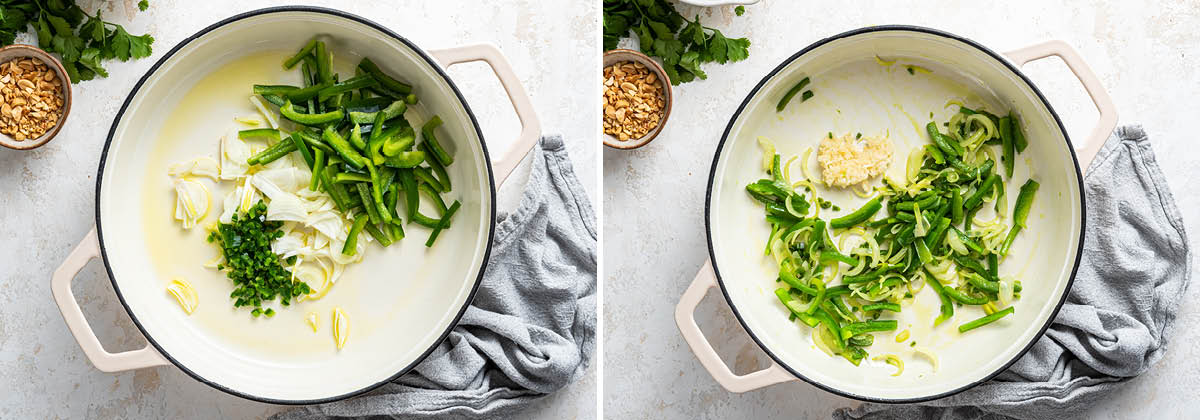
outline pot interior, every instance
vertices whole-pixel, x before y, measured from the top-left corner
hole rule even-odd
[[[487,258],[494,212],[489,164],[475,120],[445,75],[414,47],[356,18],[320,11],[296,8],[252,13],[203,31],[160,62],[135,90],[122,113],[117,118],[102,162],[98,198],[98,223],[104,255],[116,290],[136,323],[161,352],[198,379],[239,396],[274,402],[313,402],[344,397],[379,384],[412,367],[448,333],[468,305]],[[196,228],[184,231],[173,217],[175,195],[166,167],[201,156],[218,157],[219,138],[241,128],[233,117],[258,114],[249,101],[252,83],[299,85],[299,70],[283,70],[280,63],[316,34],[325,35],[343,80],[353,75],[358,60],[367,55],[386,72],[414,85],[421,102],[405,115],[418,127],[434,113],[444,120],[441,143],[454,153],[455,163],[447,168],[454,185],[446,200],[463,202],[451,229],[443,231],[433,249],[423,246],[430,230],[414,224],[405,225],[407,238],[387,248],[370,245],[362,262],[349,266],[327,296],[277,309],[275,317],[252,318],[247,307],[235,309],[228,295],[234,287],[223,273],[202,266],[219,254],[215,246],[206,242],[205,226],[216,222],[226,190],[202,179],[212,191],[212,209]],[[192,315],[185,314],[164,288],[175,277],[186,279],[197,290],[199,305]],[[341,307],[350,319],[347,345],[339,352],[332,339],[331,315],[334,307]],[[309,312],[317,313],[318,327],[315,333],[304,320]]]
[[[731,122],[713,165],[708,220],[712,257],[724,293],[747,331],[777,362],[805,380],[843,395],[867,400],[904,401],[928,399],[965,389],[1002,370],[1034,341],[1059,308],[1072,277],[1081,243],[1082,206],[1077,166],[1070,145],[1054,112],[1028,83],[1004,63],[981,48],[948,35],[915,28],[875,28],[831,38],[789,60],[755,89]],[[1006,184],[1009,213],[1019,188],[1031,175],[1041,183],[1027,226],[1000,267],[1001,276],[1015,276],[1025,287],[1013,316],[962,335],[956,326],[985,315],[978,307],[957,306],[955,318],[934,328],[940,300],[930,287],[924,287],[900,314],[883,316],[900,320],[897,332],[876,333],[875,344],[866,348],[872,357],[893,353],[905,362],[904,374],[891,376],[897,369],[881,361],[864,360],[857,368],[841,357],[828,356],[814,345],[808,326],[788,320],[788,312],[772,292],[780,286],[776,261],[762,253],[771,229],[763,219],[764,209],[745,192],[745,185],[767,176],[762,167],[762,150],[755,139],[762,135],[772,140],[784,161],[810,147],[809,173],[820,177],[815,151],[822,136],[861,133],[865,136],[889,136],[895,146],[888,176],[903,181],[907,157],[914,146],[927,144],[926,123],[947,121],[959,109],[946,103],[953,98],[1002,115],[1011,109],[1019,116],[1030,146],[1017,157],[1016,171]],[[867,200],[847,191],[821,187],[819,194],[840,207],[841,211],[820,210],[826,220],[854,211]],[[802,103],[798,94],[781,114],[774,107],[787,90],[803,78],[811,76],[813,97]],[[995,215],[989,202],[976,220],[989,220]],[[800,158],[790,169],[792,181],[801,179]],[[912,338],[900,344],[894,338],[902,330],[909,330]],[[936,364],[915,353],[923,348],[938,359]],[[867,182],[869,186],[880,185],[877,178]],[[907,65],[918,66],[910,74]]]

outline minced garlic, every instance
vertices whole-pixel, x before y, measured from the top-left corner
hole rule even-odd
[[[821,140],[818,149],[818,162],[821,168],[822,179],[826,186],[840,187],[842,188],[862,183],[870,178],[883,174],[890,166],[892,155],[892,142],[886,138],[858,136],[847,134],[835,139],[831,134]]]

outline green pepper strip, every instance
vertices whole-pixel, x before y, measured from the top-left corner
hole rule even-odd
[[[318,41],[316,47],[316,51],[315,55],[317,66],[319,80],[324,84],[332,84],[332,53],[326,49],[325,43],[321,41]]]
[[[901,307],[898,303],[884,302],[879,302],[881,303],[876,303],[865,305],[860,308],[863,312],[869,312],[879,310],[885,310],[893,312],[901,312]]]
[[[423,137],[423,144],[428,144],[434,157],[444,166],[450,166],[453,162],[453,157],[442,148],[433,132],[443,123],[439,116],[435,115],[421,127]]]
[[[980,263],[971,258],[958,255],[956,255],[951,258],[960,266],[970,270],[982,276],[987,276],[989,280],[995,281],[998,279],[990,278],[990,272],[983,267]]]
[[[349,143],[356,148],[361,151],[366,150],[367,144],[363,139],[361,135],[361,130],[359,124],[355,123],[350,132],[349,139]]]
[[[1011,132],[1014,138],[1015,149],[1018,154],[1024,151],[1029,144],[1020,127],[1019,119],[1015,116],[1011,116]]]
[[[936,164],[940,165],[945,163],[945,158],[943,154],[940,149],[935,145],[929,144],[931,145],[925,145],[924,147],[926,151],[934,160]]]
[[[943,286],[944,292],[953,300],[966,305],[983,305],[989,302],[989,298],[982,296],[971,296],[956,288]]]
[[[331,126],[327,126],[322,134],[322,139],[327,143],[352,167],[356,169],[361,169],[364,167],[366,158],[353,149],[349,142],[341,137]]]
[[[1007,177],[1011,178],[1013,174],[1015,161],[1015,146],[1014,139],[1011,132],[1011,117],[1006,116],[999,119],[999,132],[1002,143],[1002,159]]]
[[[323,101],[340,96],[348,92],[359,89],[368,88],[378,83],[375,79],[368,75],[361,75],[327,87],[319,91],[318,100]]]
[[[807,76],[798,82],[798,83],[788,90],[777,105],[776,110],[777,112],[781,112],[795,95],[801,91],[805,86],[809,84],[810,80]]]
[[[284,96],[300,89],[299,87],[288,85],[263,85],[255,84],[252,88],[252,93],[256,95],[260,95],[267,96],[265,95]]]
[[[377,241],[384,247],[390,246],[394,241],[386,234],[382,231],[375,225],[367,224],[364,229]]]
[[[874,280],[879,278],[883,275],[895,268],[898,266],[890,265],[885,263],[875,270],[867,273],[853,276],[842,276],[842,283],[847,284],[862,283]]]
[[[960,145],[958,145],[939,131],[935,122],[929,122],[926,127],[928,134],[935,145],[945,153],[947,158],[952,158],[961,156],[963,152]]]
[[[372,203],[376,207],[376,211],[383,223],[390,223],[392,219],[391,214],[384,205],[383,196],[383,187],[381,187],[382,181],[374,164],[368,161],[366,165],[370,174],[370,186]]]
[[[425,155],[426,159],[433,171],[433,173],[437,175],[438,185],[440,186],[439,191],[444,192],[450,192],[452,189],[451,180],[444,166],[435,158],[428,158],[434,154],[429,149],[429,144],[422,141],[421,148]]]
[[[325,164],[325,151],[320,149],[314,149],[313,151],[314,165],[312,169],[312,176],[310,180],[309,189],[312,191],[317,191],[320,187],[320,174],[324,170]]]
[[[949,218],[939,217],[930,232],[931,233],[924,238],[924,243],[928,249],[935,251],[940,250],[946,233],[952,222]]]
[[[930,285],[938,295],[941,302],[940,315],[935,319],[934,324],[935,327],[939,325],[943,322],[953,317],[954,313],[954,307],[951,299],[946,292],[944,287],[937,278],[934,277],[932,272],[928,272],[927,267],[926,269],[928,276],[926,279],[926,283]]]
[[[794,315],[798,317],[802,315],[807,315],[805,312],[806,309],[800,301],[792,299],[790,294],[786,288],[776,288],[775,294],[788,310]]]
[[[1013,217],[1014,222],[1001,248],[999,253],[1003,256],[1007,254],[1018,233],[1026,226],[1028,215],[1040,184],[1030,178],[1021,188],[1014,206]]]
[[[790,286],[807,294],[814,296],[818,293],[817,289],[802,282],[789,270],[783,269],[781,268],[779,276],[782,281]]]
[[[924,240],[915,240],[913,244],[914,249],[919,258],[921,264],[925,264],[931,262],[933,257],[931,252],[929,248]]]
[[[324,113],[318,114],[302,114],[297,112],[294,108],[293,104],[289,101],[284,106],[280,108],[281,115],[287,119],[303,125],[312,126],[317,126],[340,120],[344,118],[344,113],[339,109]]]
[[[1000,182],[1000,176],[997,174],[991,174],[978,189],[965,200],[964,205],[964,209],[973,210],[981,205],[984,197],[991,192],[992,188],[998,183]]]
[[[425,160],[425,153],[422,151],[408,151],[404,152],[400,152],[398,155],[386,158],[384,164],[389,167],[398,168],[411,168],[416,167]]]
[[[418,190],[425,193],[431,198],[439,215],[443,215],[447,210],[447,206],[437,191],[427,184],[422,183],[418,185]]]
[[[266,95],[261,95],[262,98],[268,102],[279,107],[283,107],[286,104],[287,100],[281,96],[277,95],[270,94]],[[307,113],[309,108],[303,107],[305,106],[294,105],[293,110],[298,113]]]
[[[296,64],[304,59],[304,57],[310,55],[311,53],[316,47],[318,40],[315,38],[311,40],[293,56],[283,62],[284,69],[292,69]]]
[[[289,136],[289,140],[293,143],[298,151],[300,151],[303,158],[310,170],[312,170],[315,164],[313,152],[305,143],[302,138],[298,133],[294,133]]]
[[[406,217],[411,222],[419,206],[419,199],[417,187],[417,182],[414,175],[414,169],[403,169],[399,171],[400,181],[400,188],[403,189],[405,195]]]
[[[997,282],[986,279],[980,275],[972,274],[968,273],[965,277],[969,283],[978,289],[987,292],[995,294],[995,293],[999,293],[999,286]],[[1020,292],[1022,289],[1020,282],[1014,282],[1014,292]]]
[[[836,251],[822,251],[819,256],[819,261],[824,264],[827,264],[833,262],[841,262],[849,265],[853,267],[861,263],[860,260],[840,253]]]
[[[322,83],[307,87],[293,90],[286,92],[283,96],[288,100],[295,102],[305,101],[312,98],[317,97],[320,91],[333,85],[329,82],[324,82]]]
[[[951,192],[951,223],[956,225],[962,222],[963,215],[963,198],[958,187],[954,187]]]
[[[842,327],[842,339],[848,339],[851,337],[872,332],[891,331],[896,329],[898,325],[897,320],[874,320],[876,321],[857,322],[846,325]]]
[[[874,216],[882,207],[879,195],[869,201],[860,208],[851,213],[830,221],[830,226],[835,229],[847,228],[854,226],[867,220]]]
[[[371,179],[368,175],[356,173],[341,172],[337,174],[334,178],[335,182],[344,183],[361,183],[370,182]]]
[[[297,150],[296,145],[292,142],[283,142],[281,141],[253,156],[246,161],[250,165],[266,164],[274,161],[288,154]]]
[[[357,240],[359,235],[369,220],[367,215],[359,214],[355,218],[341,252],[344,255],[352,256],[356,254],[357,250]]]
[[[389,208],[393,215],[393,220],[389,227],[393,238],[397,240],[402,239],[406,236],[403,227],[403,222],[399,216],[397,208],[399,201],[400,192],[396,184],[390,185],[388,195],[384,197],[389,203]]]
[[[927,209],[931,208],[936,204],[940,197],[936,195],[930,195],[928,197],[914,201],[906,201],[900,202],[895,205],[896,210],[901,211],[912,211],[915,205],[918,205],[922,208]]]
[[[355,187],[357,190],[358,196],[368,216],[373,224],[378,224],[382,222],[382,218],[378,213],[378,209],[373,204],[369,185],[365,182],[360,183],[356,183]]]
[[[425,244],[428,247],[432,247],[441,231],[449,227],[451,218],[457,211],[461,205],[460,201],[455,200],[439,221],[438,226],[433,230]]]
[[[396,100],[386,107],[376,112],[350,112],[350,121],[362,124],[366,124],[373,123],[379,115],[383,115],[385,120],[390,120],[404,114],[407,109],[407,105],[401,100]]]
[[[352,112],[354,111],[371,110],[366,112],[373,112],[387,106],[394,101],[385,97],[361,97],[342,104],[348,111]]]
[[[292,134],[297,134],[303,139],[307,146],[313,148],[314,150],[319,149],[325,151],[327,156],[334,153],[333,149],[327,145],[321,142],[320,136],[317,134],[307,130],[301,130]]]
[[[1011,306],[1002,310],[969,322],[963,324],[958,327],[959,333],[964,333],[968,331],[990,323],[1006,316],[1014,313],[1015,309]]]
[[[412,87],[393,78],[385,73],[368,58],[364,57],[360,62],[358,67],[379,81],[379,84],[383,87],[402,96],[412,92]]]
[[[240,130],[238,133],[238,138],[244,140],[258,138],[266,138],[272,145],[281,140],[281,134],[279,130],[270,128],[260,128],[256,129]]]
[[[325,167],[321,176],[321,183],[323,187],[333,200],[340,211],[344,213],[350,210],[354,206],[348,193],[341,184],[336,183],[334,180],[339,170],[334,166],[330,165]]]
[[[415,141],[415,134],[412,126],[405,126],[395,135],[387,139],[382,148],[382,154],[387,157],[395,156],[403,150],[408,150]]]

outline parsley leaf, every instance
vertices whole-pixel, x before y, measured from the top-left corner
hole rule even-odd
[[[742,16],[745,12],[745,7],[742,5],[740,5],[735,8],[735,14],[738,16]]]
[[[111,41],[116,58],[122,61],[126,61],[131,58],[143,58],[149,56],[152,52],[151,45],[154,39],[149,34],[138,36],[129,35],[122,26],[117,26]]]
[[[107,77],[108,73],[103,66],[103,61],[115,58],[126,61],[132,58],[147,58],[152,52],[153,37],[149,35],[132,35],[120,25],[103,20],[99,9],[94,15],[89,15],[76,4],[76,0],[0,0],[0,46],[13,44],[17,35],[26,32],[31,32],[36,35],[38,46],[49,52],[58,54],[73,84],[98,77]],[[144,10],[149,6],[148,0],[142,0],[138,3],[139,9]]]
[[[745,38],[728,38],[717,29],[704,26],[697,14],[693,20],[686,19],[666,0],[603,0],[603,32],[604,49],[615,49],[623,38],[636,38],[642,51],[647,54],[659,58],[670,81],[676,85],[699,79],[706,79],[707,75],[702,69],[702,64],[714,62],[722,64],[744,60],[748,57],[750,42]],[[744,9],[739,7],[736,11],[740,16]]]
[[[148,9],[149,5],[149,4],[148,0],[141,0],[137,5],[140,11],[144,11]]]

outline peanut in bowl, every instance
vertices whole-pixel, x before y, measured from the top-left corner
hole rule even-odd
[[[643,146],[655,138],[667,121],[672,106],[672,95],[670,81],[661,67],[655,61],[641,53],[630,50],[619,49],[606,52],[604,56],[602,110],[602,125],[605,145],[617,149],[633,149]]]
[[[48,142],[56,136],[69,113],[71,93],[70,81],[65,70],[57,59],[44,51],[29,45],[16,44],[0,48],[0,145],[17,150],[28,150],[36,148]]]

